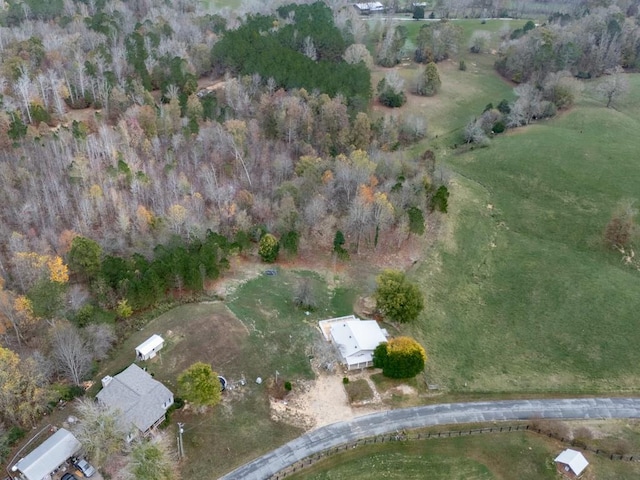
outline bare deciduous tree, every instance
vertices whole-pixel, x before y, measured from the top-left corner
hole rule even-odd
[[[90,399],[79,399],[75,404],[77,415],[79,420],[73,430],[74,435],[82,444],[89,458],[98,466],[102,466],[107,459],[121,451],[124,446],[129,429],[121,420],[120,412],[106,407]]]
[[[92,357],[88,342],[82,337],[75,327],[69,324],[61,324],[54,327],[51,332],[51,344],[52,350],[51,355],[57,370],[64,376],[76,385],[80,385],[85,377],[91,369],[91,365]]]
[[[294,288],[294,297],[293,295],[294,304],[299,307],[308,310],[312,310],[316,308],[317,304],[313,287],[312,278],[304,277],[299,279]]]
[[[600,82],[596,89],[597,94],[606,100],[606,107],[609,108],[618,100],[629,91],[629,83],[627,78],[620,68],[618,68],[611,72],[604,80]]]
[[[102,360],[106,358],[110,349],[116,340],[114,328],[110,325],[102,323],[103,324],[91,324],[83,329],[83,333],[90,347],[94,360]]]

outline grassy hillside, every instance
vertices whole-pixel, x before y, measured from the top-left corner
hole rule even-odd
[[[430,353],[429,373],[433,380],[456,390],[487,391],[602,391],[635,389],[640,378],[640,354],[636,347],[640,337],[635,321],[640,302],[637,292],[639,271],[621,263],[621,255],[602,246],[602,231],[619,200],[637,197],[640,171],[636,153],[640,148],[640,114],[629,101],[621,111],[606,108],[588,96],[577,108],[551,121],[521,129],[495,139],[490,147],[461,154],[447,154],[446,163],[455,173],[452,189],[452,205],[446,239],[416,273],[428,295],[428,308],[418,329]],[[628,99],[640,98],[640,80],[635,76]]]

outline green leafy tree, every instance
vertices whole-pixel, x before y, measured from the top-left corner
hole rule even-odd
[[[293,256],[297,254],[299,245],[299,236],[298,232],[292,230],[285,233],[282,237],[281,242],[283,247],[286,252]]]
[[[424,370],[427,357],[425,350],[418,342],[409,337],[397,337],[379,345],[374,351],[373,360],[375,368],[383,368],[383,375],[392,378],[412,378]]]
[[[172,449],[171,445],[166,435],[162,433],[154,435],[149,439],[145,439],[135,443],[131,451],[128,467],[129,473],[137,480],[175,480],[179,478],[177,456],[176,452]]]
[[[431,200],[431,211],[437,210],[443,213],[447,213],[448,209],[448,204],[449,192],[446,186],[442,185],[436,190],[434,195]]]
[[[220,401],[221,395],[221,388],[217,373],[213,371],[210,365],[202,362],[197,362],[192,365],[183,372],[178,378],[178,384],[180,396],[198,406],[214,406]]]
[[[267,233],[260,239],[258,252],[263,261],[268,263],[272,263],[276,261],[279,251],[280,246],[279,242],[275,236],[271,234]]]
[[[15,141],[19,140],[25,137],[27,133],[27,126],[22,120],[19,115],[14,114],[13,118],[11,122],[7,133],[8,133],[9,138]]]
[[[417,88],[416,90],[419,95],[426,96],[432,96],[436,94],[441,86],[441,82],[436,64],[433,62],[429,62],[423,71],[418,75]]]
[[[343,246],[345,243],[345,238],[343,233],[339,229],[334,236],[333,247],[334,251],[340,259],[344,260],[348,260],[349,254],[347,250]]]
[[[412,207],[407,210],[409,221],[409,231],[414,234],[419,235],[423,235],[425,231],[425,223],[424,216],[422,210],[416,207]]]
[[[394,108],[402,106],[406,101],[406,96],[403,90],[403,81],[394,70],[386,75],[384,79],[380,80],[377,86],[378,99],[382,105]]]
[[[413,11],[413,16],[412,18],[416,20],[421,20],[425,18],[425,12],[424,7],[417,5],[415,5]]]
[[[82,276],[88,280],[93,280],[100,271],[101,265],[101,261],[102,249],[98,243],[91,239],[82,236],[78,236],[73,239],[67,258],[68,264],[72,271]]]
[[[35,283],[33,287],[29,289],[26,296],[31,302],[33,314],[39,318],[52,319],[62,312],[64,306],[64,295],[67,288],[66,284],[43,278]]]
[[[415,320],[424,308],[424,301],[421,293],[417,286],[407,280],[405,274],[399,271],[391,270],[385,270],[376,278],[377,286],[375,296],[378,310],[391,320],[395,322],[407,322]]]

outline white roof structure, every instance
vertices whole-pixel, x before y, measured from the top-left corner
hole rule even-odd
[[[580,475],[589,464],[583,454],[575,450],[570,449],[566,449],[559,455],[555,458],[555,462],[561,463],[567,466],[576,476]]]
[[[163,345],[164,339],[158,335],[154,334],[148,339],[137,347],[136,348],[136,353],[140,355],[141,357],[145,357],[149,354],[155,349]]]
[[[354,315],[320,321],[320,327],[327,338],[327,329],[331,339],[338,349],[348,369],[361,368],[372,366],[373,360],[373,352],[378,345],[387,340],[384,332],[375,320],[358,320]]]
[[[106,383],[103,389],[98,393],[96,398],[103,404],[120,411],[122,419],[127,426],[134,424],[143,434],[164,418],[167,409],[174,401],[172,392],[165,386],[135,364],[132,364],[122,372],[109,379],[105,377]]]
[[[49,438],[17,463],[14,468],[20,471],[27,480],[41,480],[46,477],[53,471],[61,465],[69,458],[75,455],[81,448],[81,444],[72,433],[61,427]]]
[[[364,11],[377,12],[384,11],[384,5],[380,2],[365,2],[363,3],[356,3],[355,5],[358,10]]]

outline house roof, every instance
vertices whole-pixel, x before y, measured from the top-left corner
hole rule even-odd
[[[173,393],[160,382],[155,380],[146,372],[136,365],[132,364],[122,372],[114,377],[97,395],[98,400],[105,405],[120,411],[125,422],[134,424],[140,431],[145,432],[159,419],[166,413],[166,402],[173,399]]]
[[[384,5],[380,2],[366,2],[362,3],[356,3],[355,5],[358,9],[363,10],[384,10]]]
[[[137,347],[135,349],[140,355],[144,356],[152,352],[156,348],[160,346],[164,343],[164,339],[158,335],[154,334],[148,339]]]
[[[371,361],[372,359],[373,350],[381,343],[387,341],[384,333],[375,320],[349,320],[342,322],[336,322],[331,325],[331,335],[345,361],[350,364]]]
[[[555,458],[555,462],[558,462],[567,465],[575,475],[580,475],[583,471],[589,464],[583,454],[575,450],[570,449],[566,449],[559,455]]]
[[[64,428],[60,428],[44,442],[17,463],[15,467],[25,476],[27,480],[41,480],[62,464],[69,458],[77,453],[81,447],[80,443],[73,434]]]

